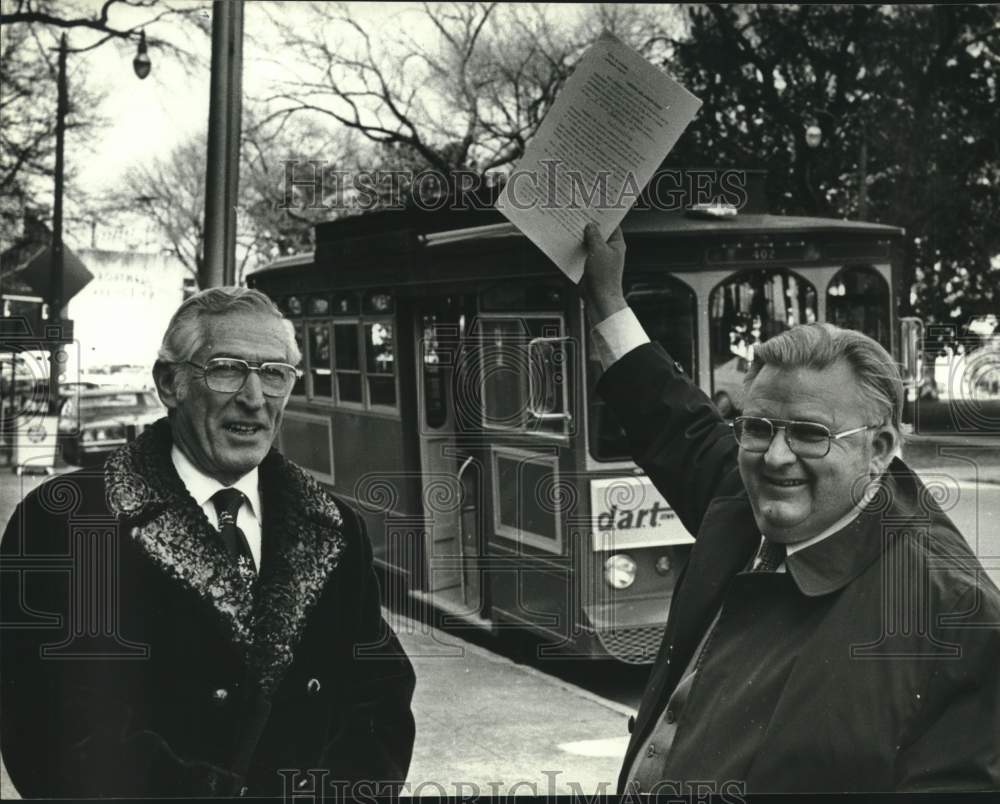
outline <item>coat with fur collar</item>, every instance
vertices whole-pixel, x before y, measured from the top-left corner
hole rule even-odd
[[[171,439],[167,420],[162,420],[132,443],[112,455],[102,470],[83,470],[53,479],[26,497],[11,519],[2,542],[2,693],[0,731],[4,761],[19,792],[26,796],[278,795],[297,784],[375,782],[391,787],[406,777],[415,733],[410,703],[414,686],[413,669],[381,613],[370,547],[359,518],[273,449],[259,468],[264,517],[261,574],[246,576],[230,561],[206,516],[182,484],[170,460]]]

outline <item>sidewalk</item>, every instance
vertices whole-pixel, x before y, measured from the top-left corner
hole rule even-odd
[[[421,624],[389,612],[389,620],[413,662],[417,678],[414,706],[417,732],[414,754],[404,795],[557,795],[613,793],[627,742],[627,720],[634,711],[578,687]]]

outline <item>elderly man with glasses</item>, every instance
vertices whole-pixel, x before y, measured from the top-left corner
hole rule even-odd
[[[662,348],[650,342],[622,296],[625,245],[619,229],[606,244],[591,225],[584,234],[588,257],[581,288],[605,371],[597,388],[625,429],[635,459],[697,539],[672,599],[665,636],[634,722],[619,782],[620,791],[674,794],[920,790],[1000,790],[1000,595],[969,546],[917,476],[900,460],[902,385],[897,368],[883,348],[863,334],[821,323],[795,327],[757,346],[746,380],[743,414],[730,425]]]
[[[408,770],[415,730],[410,704],[415,682],[411,665],[381,613],[371,549],[360,517],[272,447],[301,359],[291,325],[263,293],[242,288],[214,288],[183,301],[167,328],[153,375],[168,415],[111,456],[99,472],[85,470],[55,479],[26,497],[8,524],[2,544],[2,614],[0,731],[4,763],[21,795],[53,797],[130,796],[323,795],[364,781],[375,795],[397,791]]]

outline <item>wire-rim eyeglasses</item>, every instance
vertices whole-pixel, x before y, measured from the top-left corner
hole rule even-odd
[[[257,372],[260,379],[262,392],[265,396],[276,397],[284,396],[291,390],[297,378],[301,376],[301,371],[291,364],[280,362],[264,362],[255,364],[245,360],[236,358],[213,358],[203,365],[189,360],[184,362],[201,370],[207,386],[211,390],[221,393],[236,393],[243,388],[251,372]]]
[[[799,457],[808,458],[824,458],[829,452],[833,440],[839,440],[857,433],[877,428],[880,425],[865,425],[834,433],[827,427],[820,423],[747,416],[741,416],[729,423],[741,448],[751,453],[765,453],[770,447],[776,430],[783,430],[786,443],[791,452]]]

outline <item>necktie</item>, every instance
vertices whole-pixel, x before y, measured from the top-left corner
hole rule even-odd
[[[238,513],[245,499],[244,495],[236,488],[221,489],[213,495],[212,500],[218,516],[220,534],[230,556],[236,561],[242,556],[248,560],[251,567],[255,567],[252,553],[244,533],[236,524]]]
[[[784,561],[786,554],[786,548],[785,544],[771,541],[765,538],[760,549],[759,554],[760,562],[753,572],[774,572],[779,565]]]

